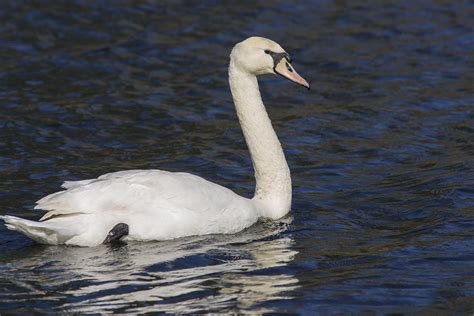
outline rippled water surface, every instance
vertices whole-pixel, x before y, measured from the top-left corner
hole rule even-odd
[[[233,45],[250,34],[273,38],[292,54],[295,68],[315,87],[309,92],[274,76],[261,79],[261,91],[292,170],[294,189],[291,215],[277,222],[263,221],[236,235],[198,237],[166,242],[133,243],[92,248],[40,246],[17,233],[0,228],[0,313],[9,312],[256,312],[336,313],[343,312],[474,312],[474,1],[225,1],[1,1],[0,7],[0,213],[36,219],[42,214],[32,210],[35,200],[58,189],[63,180],[84,179],[123,169],[152,168],[193,172],[250,198],[254,186],[251,162],[235,115],[227,81],[228,56]]]

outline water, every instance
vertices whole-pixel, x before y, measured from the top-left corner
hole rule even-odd
[[[111,247],[82,248],[38,246],[23,236],[0,227],[0,312],[112,312],[116,313],[165,312],[232,312],[361,313],[474,312],[474,58],[474,3],[470,1],[370,1],[361,3],[341,1],[164,2],[146,1],[3,1],[0,5],[0,212],[35,219],[42,214],[32,210],[35,200],[57,190],[62,181],[89,178],[117,170],[143,168],[189,171],[251,197],[254,184],[250,160],[237,122],[227,84],[228,53],[236,42],[255,34],[275,39],[293,55],[295,68],[313,85],[310,92],[273,76],[261,79],[261,91],[291,167],[294,187],[292,214],[278,222],[261,222],[238,235],[198,237],[166,242],[132,243]]]

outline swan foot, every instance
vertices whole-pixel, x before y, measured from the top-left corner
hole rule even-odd
[[[119,223],[112,228],[103,242],[103,244],[109,244],[118,241],[123,237],[129,234],[129,227],[127,224],[123,223]]]

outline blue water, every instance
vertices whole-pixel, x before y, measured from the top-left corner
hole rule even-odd
[[[70,1],[1,1],[0,9],[0,213],[36,219],[43,213],[32,210],[35,200],[58,189],[62,181],[96,177],[104,173],[126,169],[151,168],[193,172],[250,198],[254,189],[252,165],[235,115],[227,82],[228,54],[235,43],[253,34],[277,40],[293,56],[295,68],[313,85],[309,92],[274,76],[261,79],[261,91],[291,168],[294,188],[292,214],[278,222],[263,221],[236,235],[195,237],[165,242],[132,243],[92,248],[39,246],[22,235],[0,228],[0,313],[141,313],[145,312],[200,313],[204,312],[333,314],[344,313],[474,313],[474,1],[254,1],[250,2],[106,1]]]

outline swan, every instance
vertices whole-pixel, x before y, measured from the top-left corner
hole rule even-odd
[[[238,195],[229,189],[192,174],[159,170],[132,170],[109,173],[94,179],[63,182],[63,190],[46,196],[36,202],[36,208],[47,212],[38,222],[8,215],[0,216],[8,229],[20,232],[39,243],[56,245],[60,244],[91,247],[119,240],[149,241],[154,240],[166,240],[195,235],[236,233],[256,223],[259,218],[279,219],[290,211],[292,195],[290,171],[281,146],[262,101],[257,80],[258,75],[277,74],[309,89],[309,84],[292,68],[290,55],[276,42],[262,37],[250,37],[236,44],[231,51],[228,71],[230,87],[236,111],[251,157],[254,169],[256,184],[254,197],[250,199]]]

